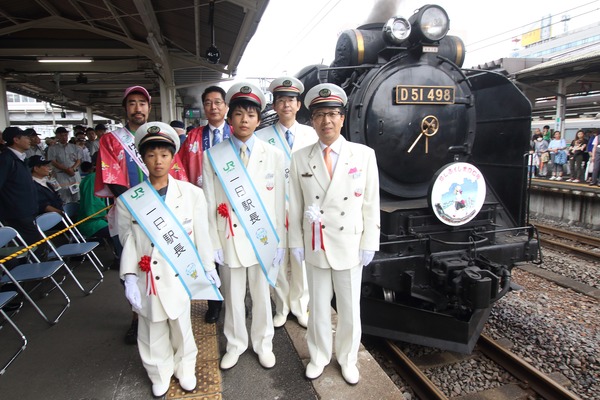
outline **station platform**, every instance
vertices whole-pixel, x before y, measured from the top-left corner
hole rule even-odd
[[[530,213],[534,216],[552,219],[558,221],[573,223],[591,229],[600,229],[600,186],[596,185],[590,185],[586,182],[576,183],[563,180],[559,181],[542,178],[535,178],[531,180],[531,188],[529,202]]]
[[[13,400],[46,399],[50,400],[81,399],[145,400],[152,399],[151,384],[140,361],[137,346],[124,344],[124,335],[130,324],[132,315],[116,270],[107,270],[102,284],[91,295],[85,296],[68,277],[63,286],[71,299],[71,306],[56,325],[50,327],[27,302],[13,318],[28,340],[27,347],[0,378],[0,398]],[[367,351],[361,346],[359,357],[360,382],[352,387],[343,380],[340,367],[334,359],[318,379],[311,381],[305,378],[304,370],[309,358],[305,337],[306,331],[291,317],[283,328],[276,329],[273,344],[277,362],[274,368],[268,370],[261,367],[256,356],[250,348],[242,355],[234,368],[223,372],[219,368],[220,358],[225,350],[225,340],[222,331],[223,314],[218,324],[206,324],[203,319],[206,301],[194,301],[192,307],[193,328],[199,351],[197,366],[198,387],[194,392],[183,392],[174,378],[165,399],[344,399],[353,398],[376,399],[395,399],[402,398],[399,390]],[[15,332],[7,325],[0,328],[0,363],[5,362],[21,343]],[[53,306],[57,306],[58,296],[54,292],[39,301],[39,305],[52,314]],[[109,253],[101,249],[97,252],[105,265],[110,265]],[[86,264],[74,270],[77,276],[87,278]]]

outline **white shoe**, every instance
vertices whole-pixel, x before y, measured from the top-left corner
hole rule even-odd
[[[298,324],[304,328],[307,328],[308,320],[308,316],[309,315],[305,314],[301,316],[296,316]]]
[[[342,371],[342,375],[344,379],[348,384],[353,385],[357,384],[359,380],[359,373],[358,369],[355,365],[351,365],[351,366],[344,367],[344,366],[341,367]]]
[[[195,388],[196,390],[197,382],[196,376],[188,376],[179,379],[179,383],[182,389],[186,391],[193,391]]]
[[[220,367],[222,370],[226,370],[230,369],[236,365],[239,359],[239,355],[229,352],[227,352],[222,358],[220,363]]]
[[[287,319],[287,315],[285,316],[281,314],[277,313],[273,318],[273,324],[275,328],[277,328],[281,327],[286,323]]]
[[[259,361],[262,367],[269,369],[275,366],[276,362],[276,360],[275,356],[272,351],[267,353],[261,354],[258,355]]]
[[[165,383],[167,384],[153,384],[152,387],[152,392],[155,397],[163,397],[167,392],[169,388],[169,383]]]
[[[562,180],[562,177],[558,176],[558,178],[557,176],[555,180],[560,181]]]
[[[557,177],[553,176],[548,179],[550,180],[556,180],[556,178]]]
[[[318,365],[312,363],[310,361],[306,368],[305,375],[308,379],[315,379],[319,377],[323,372],[324,368],[324,366],[316,366]]]

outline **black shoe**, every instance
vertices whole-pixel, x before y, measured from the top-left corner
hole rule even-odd
[[[134,345],[137,344],[138,323],[138,319],[132,321],[131,325],[126,334],[124,339],[125,339],[126,344]]]
[[[221,307],[210,307],[210,305],[205,315],[205,322],[211,324],[216,323],[218,320],[220,315],[220,311]]]

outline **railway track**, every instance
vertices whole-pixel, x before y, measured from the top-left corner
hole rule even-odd
[[[542,235],[540,240],[543,245],[559,250],[567,251],[578,255],[579,256],[596,261],[600,261],[600,252],[593,250],[600,248],[600,239],[595,237],[588,236],[540,224],[535,224],[535,226]]]
[[[534,393],[547,400],[576,400],[580,398],[566,388],[513,353],[503,347],[487,336],[482,334],[476,346],[476,350],[487,357],[507,371],[517,379],[521,388]],[[386,339],[385,344],[393,355],[397,371],[420,399],[435,400],[446,400],[451,399],[430,380],[422,369],[414,362],[392,341]],[[491,398],[489,393],[483,393],[468,394],[470,400]],[[453,359],[457,362],[463,360],[452,355],[447,359]],[[511,390],[506,390],[505,398],[509,398]],[[515,398],[520,398],[519,394],[515,393]]]

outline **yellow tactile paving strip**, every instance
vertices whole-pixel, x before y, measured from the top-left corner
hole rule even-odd
[[[204,322],[204,315],[207,309],[207,302],[204,300],[193,300],[191,306],[192,328],[198,349],[198,353],[196,366],[197,388],[191,392],[187,392],[180,388],[178,381],[173,377],[169,389],[166,395],[166,399],[206,400],[221,400],[222,385],[221,376],[219,368],[219,352],[217,330],[217,324],[208,324]]]

